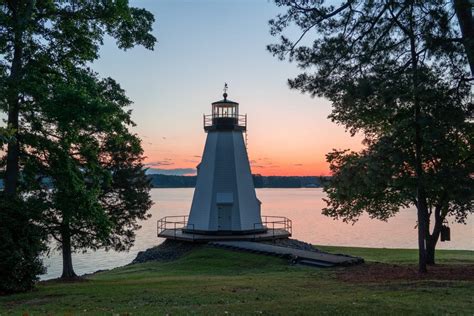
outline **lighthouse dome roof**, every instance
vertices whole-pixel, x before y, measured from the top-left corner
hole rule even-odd
[[[217,101],[212,103],[212,105],[221,104],[229,104],[238,105],[239,103],[229,100],[223,99],[224,100]]]
[[[213,102],[212,105],[224,104],[229,105],[238,105],[239,103],[232,101],[227,99],[227,93],[224,93],[223,95],[224,99],[219,101]]]

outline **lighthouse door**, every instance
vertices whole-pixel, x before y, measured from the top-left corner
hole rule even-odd
[[[218,230],[223,231],[230,231],[232,227],[232,205],[218,205]]]
[[[232,230],[232,219],[233,197],[233,193],[217,193],[216,199],[218,220],[218,231],[228,231]]]

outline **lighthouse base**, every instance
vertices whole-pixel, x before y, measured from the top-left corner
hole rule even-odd
[[[259,241],[280,239],[287,238],[291,237],[291,233],[283,229],[269,229],[264,232],[260,233],[225,235],[207,234],[203,234],[189,233],[182,229],[166,229],[158,233],[158,237],[177,240],[195,242],[202,242],[215,241],[219,240],[232,241],[240,240],[251,241]]]
[[[179,240],[185,241],[204,242],[222,240],[232,241],[236,240],[255,241],[271,240],[287,238],[291,237],[292,233],[292,221],[285,217],[275,216],[262,216],[262,222],[258,225],[261,227],[253,230],[229,231],[201,231],[189,229],[187,220],[188,216],[168,216],[157,221],[157,236],[163,238]]]
[[[211,231],[195,230],[187,228],[182,228],[183,232],[189,234],[207,235],[224,236],[228,236],[243,235],[260,234],[264,233],[268,230],[267,228],[263,228],[251,230],[247,230],[231,231],[233,230],[225,231],[226,230]]]

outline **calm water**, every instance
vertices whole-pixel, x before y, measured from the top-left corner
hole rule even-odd
[[[321,189],[257,189],[257,194],[262,203],[262,214],[285,216],[293,220],[293,237],[302,240],[315,244],[324,245],[358,246],[369,247],[400,248],[417,248],[417,236],[415,228],[416,220],[416,211],[412,209],[401,210],[399,214],[387,222],[372,220],[364,216],[354,225],[344,223],[321,215],[321,209],[326,205],[322,199],[325,195]],[[163,217],[173,215],[187,215],[190,208],[193,193],[193,189],[153,189],[151,195],[155,203],[151,210],[152,218],[142,223],[142,228],[138,231],[135,245],[129,252],[123,253],[101,251],[82,253],[73,255],[73,261],[76,273],[81,274],[93,272],[100,269],[108,269],[130,263],[135,257],[138,252],[161,243],[162,239],[156,237],[156,221]],[[463,249],[474,250],[474,221],[471,216],[466,225],[450,223],[452,241],[439,244],[438,249]],[[62,269],[60,253],[54,252],[44,260],[49,271],[41,278],[46,279],[59,277]]]

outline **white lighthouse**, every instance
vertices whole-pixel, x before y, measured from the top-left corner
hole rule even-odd
[[[286,238],[291,236],[292,230],[291,220],[278,216],[261,216],[261,204],[256,195],[243,133],[247,131],[247,115],[239,115],[239,104],[228,99],[226,83],[222,100],[213,102],[211,114],[203,117],[204,129],[207,134],[205,146],[201,161],[197,168],[197,180],[189,216],[168,216],[157,221],[158,237],[194,241],[231,240],[260,240],[280,238]]]
[[[246,115],[239,115],[239,103],[228,100],[225,91],[222,100],[212,103],[212,113],[204,116],[204,129],[207,134],[206,142],[201,162],[198,167],[196,187],[194,193],[191,209],[187,223],[186,232],[227,235],[238,234],[246,234],[266,231],[261,219],[260,202],[256,195],[248,157],[243,135],[246,130]]]

